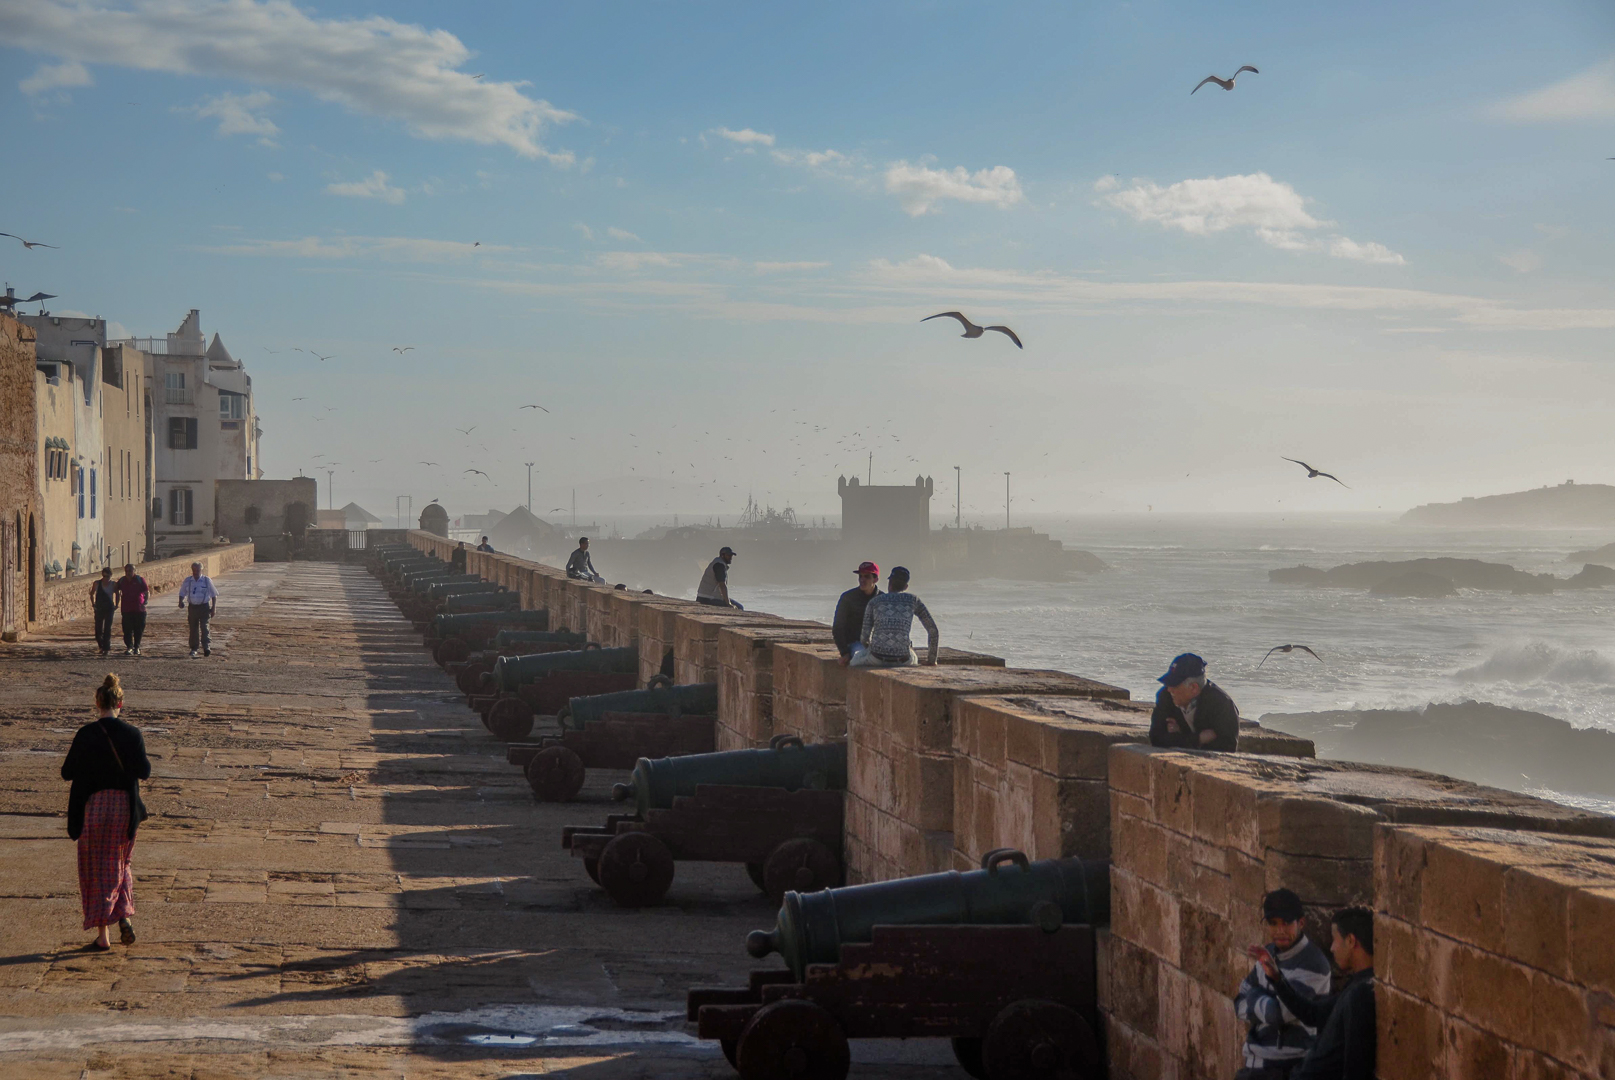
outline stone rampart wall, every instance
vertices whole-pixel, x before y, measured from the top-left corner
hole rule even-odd
[[[214,546],[206,552],[140,563],[135,572],[146,579],[153,603],[158,595],[174,591],[190,571],[192,562],[202,562],[204,574],[215,579],[229,572],[250,566],[254,560],[254,547],[251,543]],[[37,626],[94,616],[89,591],[99,574],[78,576],[47,584],[40,595]],[[227,583],[220,581],[221,603],[227,604],[226,593]],[[123,574],[119,567],[114,573],[115,579]]]
[[[1245,723],[1237,755],[1149,748],[1147,704],[1130,702],[1126,691],[1062,672],[1007,669],[998,658],[943,650],[948,667],[872,670],[842,668],[826,627],[575,583],[553,568],[473,551],[467,569],[520,590],[524,603],[609,645],[638,645],[642,681],[670,659],[678,682],[718,681],[720,747],[760,746],[779,733],[849,744],[845,853],[850,882],[972,866],[993,847],[1017,847],[1033,858],[1077,856],[1112,860],[1112,925],[1100,933],[1099,981],[1110,1075],[1116,1079],[1228,1077],[1238,1068],[1242,1032],[1231,999],[1248,966],[1243,947],[1260,941],[1262,894],[1281,885],[1298,891],[1307,907],[1310,932],[1327,943],[1327,912],[1357,902],[1377,909],[1380,1076],[1386,1080],[1429,1076],[1568,1077],[1615,1075],[1615,819],[1419,771],[1315,760],[1310,742]],[[447,559],[454,543],[414,531],[410,543]]]

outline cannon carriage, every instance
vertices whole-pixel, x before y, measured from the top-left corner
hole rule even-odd
[[[779,951],[788,967],[753,972],[746,988],[692,988],[687,995],[687,1015],[701,1038],[719,1041],[728,1060],[746,1080],[785,1076],[840,1080],[848,1075],[850,1038],[949,1037],[959,1064],[977,1080],[1097,1080],[1105,1074],[1097,1003],[1095,927],[1109,921],[1108,863],[1072,859],[1031,862],[1021,853],[1005,849],[987,853],[979,871],[928,875],[806,894],[786,893],[776,930],[748,935],[747,950],[758,959]]]
[[[756,885],[778,903],[788,890],[809,892],[838,885],[843,875],[842,844],[846,766],[846,746],[837,742],[806,747],[798,737],[777,736],[770,748],[709,753],[659,759],[640,758],[629,783],[616,785],[614,796],[635,801],[635,814],[610,815],[603,827],[574,826],[563,829],[562,846],[583,861],[586,872],[622,906],[641,907],[659,902],[670,886],[679,860],[742,863]]]

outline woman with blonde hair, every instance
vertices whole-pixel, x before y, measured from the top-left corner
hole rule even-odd
[[[63,779],[71,782],[68,812],[68,835],[77,841],[79,878],[85,929],[98,929],[98,938],[85,948],[90,952],[110,949],[109,928],[117,923],[123,945],[134,944],[135,934],[129,917],[134,914],[131,857],[136,828],[147,815],[139,794],[139,781],[149,778],[151,769],[140,730],[117,716],[125,700],[118,675],[109,673],[94,695],[98,719],[79,728],[60,772]]]

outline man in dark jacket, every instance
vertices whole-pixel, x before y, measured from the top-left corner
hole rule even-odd
[[[1364,907],[1349,907],[1336,912],[1331,921],[1332,936],[1331,953],[1338,968],[1349,977],[1341,991],[1331,996],[1311,1000],[1298,993],[1269,955],[1258,958],[1279,999],[1301,1022],[1319,1029],[1319,1035],[1290,1080],[1374,1080],[1377,1044],[1373,960],[1373,913]]]
[[[1237,747],[1239,716],[1237,705],[1220,687],[1206,679],[1206,662],[1196,654],[1186,653],[1174,658],[1167,672],[1157,680],[1164,685],[1158,693],[1151,720],[1150,741],[1153,746],[1226,751],[1234,751]]]
[[[840,653],[840,663],[844,668],[850,661],[855,647],[861,647],[861,633],[865,608],[871,599],[879,594],[878,583],[880,571],[878,565],[870,561],[864,561],[857,570],[858,586],[843,593],[838,601],[833,621],[833,639]]]

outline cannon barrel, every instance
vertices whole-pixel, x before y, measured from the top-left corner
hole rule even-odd
[[[642,817],[651,809],[670,809],[676,796],[694,796],[698,785],[720,785],[781,788],[792,792],[804,788],[823,790],[845,790],[847,783],[847,752],[846,743],[825,743],[808,746],[795,736],[779,736],[769,749],[748,749],[654,759],[640,758],[633,769],[631,782],[613,786],[614,798],[636,800],[638,814]]]
[[[431,629],[436,636],[443,638],[478,626],[492,623],[505,627],[524,627],[522,632],[535,631],[547,631],[549,620],[548,612],[544,609],[529,609],[510,612],[477,612],[434,616],[431,622]]]
[[[870,942],[876,925],[1037,925],[1051,932],[1064,923],[1108,924],[1110,910],[1109,861],[1071,858],[1029,862],[1021,852],[1001,848],[984,856],[982,869],[965,873],[954,871],[805,893],[786,892],[775,930],[750,932],[745,943],[749,954],[759,959],[777,951],[800,980],[809,964],[839,962],[841,945]]]
[[[385,566],[386,571],[396,579],[401,581],[415,575],[448,572],[448,565],[437,560],[423,560],[393,563]]]
[[[513,591],[496,591],[490,592],[460,593],[436,598],[437,613],[458,614],[480,612],[513,612],[520,609],[520,595]]]
[[[561,716],[562,725],[579,730],[588,722],[599,719],[607,712],[660,713],[670,715],[690,714],[695,715],[716,714],[718,707],[718,691],[716,682],[675,686],[654,686],[650,688],[571,698]]]
[[[550,644],[565,644],[580,649],[587,642],[586,634],[562,630],[555,631],[536,629],[502,629],[495,634],[491,643],[494,649],[501,650],[529,645]]]
[[[468,577],[463,579],[444,579],[432,580],[425,583],[424,594],[428,599],[439,599],[446,596],[467,593],[504,591],[504,586],[494,582],[488,582],[476,577]]]
[[[522,684],[532,682],[549,673],[559,671],[577,671],[638,673],[638,652],[636,647],[608,649],[587,649],[575,651],[542,653],[511,657],[501,657],[494,662],[491,680],[496,691],[515,692]]]

